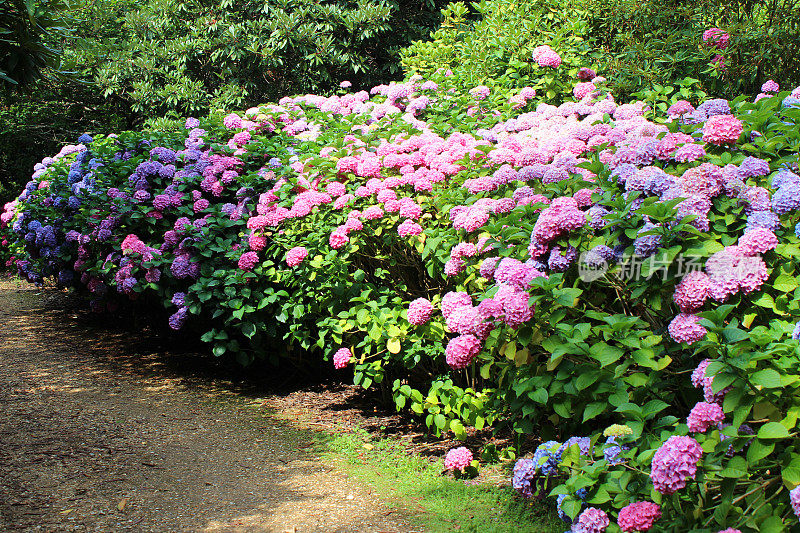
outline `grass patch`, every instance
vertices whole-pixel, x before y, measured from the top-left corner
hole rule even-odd
[[[435,461],[409,453],[404,443],[392,438],[372,439],[366,431],[358,430],[350,433],[321,435],[321,454],[337,464],[344,471],[372,487],[392,504],[405,511],[421,529],[434,532],[449,531],[491,533],[520,532],[543,533],[562,533],[567,526],[558,519],[553,509],[544,502],[526,501],[517,498],[510,486],[499,486],[510,475],[500,465],[481,465],[481,474],[477,480],[465,482],[442,474],[443,460]]]

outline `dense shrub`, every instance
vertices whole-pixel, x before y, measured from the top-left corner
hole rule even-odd
[[[547,43],[562,56],[567,67],[589,67],[603,72],[615,93],[622,98],[657,85],[670,85],[687,77],[696,78],[705,92],[730,98],[743,94],[756,94],[764,81],[775,78],[792,85],[800,84],[800,19],[796,15],[800,3],[796,0],[658,2],[654,1],[634,2],[627,0],[523,0],[515,3],[487,2],[475,3],[481,18],[477,22],[467,21],[465,4],[453,3],[445,10],[442,27],[432,35],[432,41],[418,41],[403,52],[403,64],[407,71],[426,75],[441,67],[453,69],[466,89],[489,79],[508,88],[540,84],[540,73],[531,58],[532,48]],[[728,36],[721,41],[704,39],[707,30],[717,28]]]
[[[82,139],[41,163],[18,200],[8,204],[0,220],[11,227],[13,263],[32,282],[53,275],[64,285],[91,291],[97,311],[134,299],[171,310],[170,327],[202,327],[215,355],[233,353],[245,364],[263,355],[294,357],[298,347],[341,368],[352,365],[356,384],[390,386],[396,405],[421,414],[432,429],[464,436],[468,427],[509,424],[518,432],[552,439],[515,465],[513,484],[525,497],[555,495],[561,512],[577,531],[718,531],[728,526],[751,532],[798,528],[792,509],[800,499],[797,426],[798,346],[798,248],[800,90],[779,93],[774,81],[763,88],[766,97],[688,103],[671,94],[650,111],[643,102],[616,103],[599,77],[573,86],[573,100],[552,106],[530,86],[517,91],[478,85],[462,93],[458,77],[439,72],[434,82],[416,77],[367,92],[299,96],[237,114],[220,113],[177,130]],[[535,48],[543,69],[563,68],[553,49]]]

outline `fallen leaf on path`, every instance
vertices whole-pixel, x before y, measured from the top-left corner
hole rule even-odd
[[[119,511],[123,511],[126,507],[129,498],[124,498],[120,500],[117,506],[117,508]]]

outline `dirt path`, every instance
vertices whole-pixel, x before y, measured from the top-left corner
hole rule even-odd
[[[0,285],[0,531],[117,531],[336,532],[411,531],[409,525],[361,486],[302,450],[311,446],[307,435],[287,427],[252,407],[251,403],[223,390],[179,378],[161,368],[164,360],[137,352],[137,341],[127,332],[104,328],[87,328],[73,299],[57,291],[39,291],[4,281]]]

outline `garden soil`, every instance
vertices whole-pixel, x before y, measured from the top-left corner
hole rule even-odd
[[[86,318],[83,301],[57,290],[38,290],[12,280],[0,282],[0,531],[203,532],[384,532],[413,531],[402,512],[390,507],[367,488],[317,458],[308,430],[298,430],[211,376],[178,367],[192,368],[189,355],[172,357],[148,345],[147,332],[135,333],[135,328],[104,327],[101,320]]]

